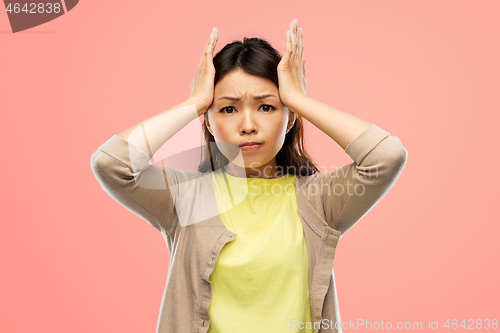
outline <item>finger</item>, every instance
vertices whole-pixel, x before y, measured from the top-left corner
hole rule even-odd
[[[290,21],[290,36],[291,44],[290,42],[291,48],[291,53],[290,57],[291,57],[290,61],[291,63],[289,64],[293,66],[295,61],[295,57],[297,56],[297,45],[295,39],[295,19],[293,19],[291,23]]]
[[[299,28],[298,31],[298,61],[301,65],[303,58],[304,50],[303,37],[303,33],[302,28]]]
[[[212,34],[211,34],[205,45],[201,56],[198,65],[196,72],[197,73],[204,68],[204,64],[206,57],[206,52],[208,47],[210,47],[211,43]]]
[[[292,51],[291,55],[291,59],[292,61],[291,66],[295,65],[294,63],[296,59],[296,51],[297,47],[296,42],[296,30],[295,18],[291,23],[291,51]]]
[[[298,68],[300,69],[302,65],[302,62],[300,50],[300,32],[298,26],[298,21],[299,20],[295,19],[295,23],[294,27],[295,33],[295,45],[294,49],[295,55],[295,62]]]
[[[212,32],[204,50],[204,62],[205,64],[209,63],[212,59],[213,46],[214,40],[214,33]]]
[[[206,43],[203,50],[202,58],[205,59],[205,56],[208,51],[209,53],[210,48],[212,47],[213,31],[213,29],[209,37],[209,38]]]
[[[219,31],[218,29],[214,27],[213,29],[214,35],[212,43],[212,55],[214,51],[219,37]]]
[[[289,29],[286,34],[285,52],[284,53],[282,58],[283,64],[287,67],[289,66],[289,62],[291,57],[291,32]]]

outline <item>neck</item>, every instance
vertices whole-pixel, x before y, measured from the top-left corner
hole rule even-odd
[[[276,161],[274,160],[270,163],[256,167],[243,167],[238,165],[231,162],[225,167],[225,172],[230,175],[235,177],[256,178],[272,179],[284,176],[282,168],[276,166]]]

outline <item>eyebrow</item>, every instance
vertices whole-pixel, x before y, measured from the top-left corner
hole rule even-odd
[[[259,96],[254,96],[254,100],[264,99],[265,98],[271,97],[278,98],[274,95],[270,94],[267,94]],[[237,97],[224,96],[217,99],[218,100],[225,99],[235,101],[239,101],[242,99]]]

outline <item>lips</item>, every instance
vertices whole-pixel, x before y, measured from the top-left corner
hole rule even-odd
[[[243,151],[248,151],[255,150],[261,147],[262,144],[261,144],[255,143],[257,144],[245,144],[240,146],[240,149]]]
[[[253,142],[247,142],[242,144],[241,143],[240,147],[247,146],[260,145],[263,143]]]

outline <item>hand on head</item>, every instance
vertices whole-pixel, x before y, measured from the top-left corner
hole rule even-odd
[[[297,97],[306,96],[307,84],[305,66],[307,61],[303,60],[304,48],[304,41],[302,28],[298,28],[297,21],[299,20],[295,19],[289,25],[289,29],[286,34],[286,38],[285,51],[277,67],[279,86],[279,93],[281,101],[286,105],[292,103]],[[213,55],[219,36],[219,30],[213,26],[212,32],[209,39],[205,45],[200,61],[196,69],[195,74],[190,86],[190,99],[195,100],[205,110],[209,108],[213,101],[214,89],[215,69],[213,63]]]
[[[205,110],[212,104],[214,92],[214,87],[215,69],[213,63],[213,54],[219,35],[218,29],[214,27],[209,39],[205,45],[200,61],[196,69],[195,74],[190,87],[190,99],[198,100]]]
[[[289,24],[289,29],[286,34],[286,38],[285,51],[281,60],[278,66],[279,92],[282,101],[286,106],[297,97],[306,95],[307,85],[305,67],[307,61],[303,60],[304,48],[304,41],[302,28],[299,28],[297,24],[299,20],[295,19]]]

